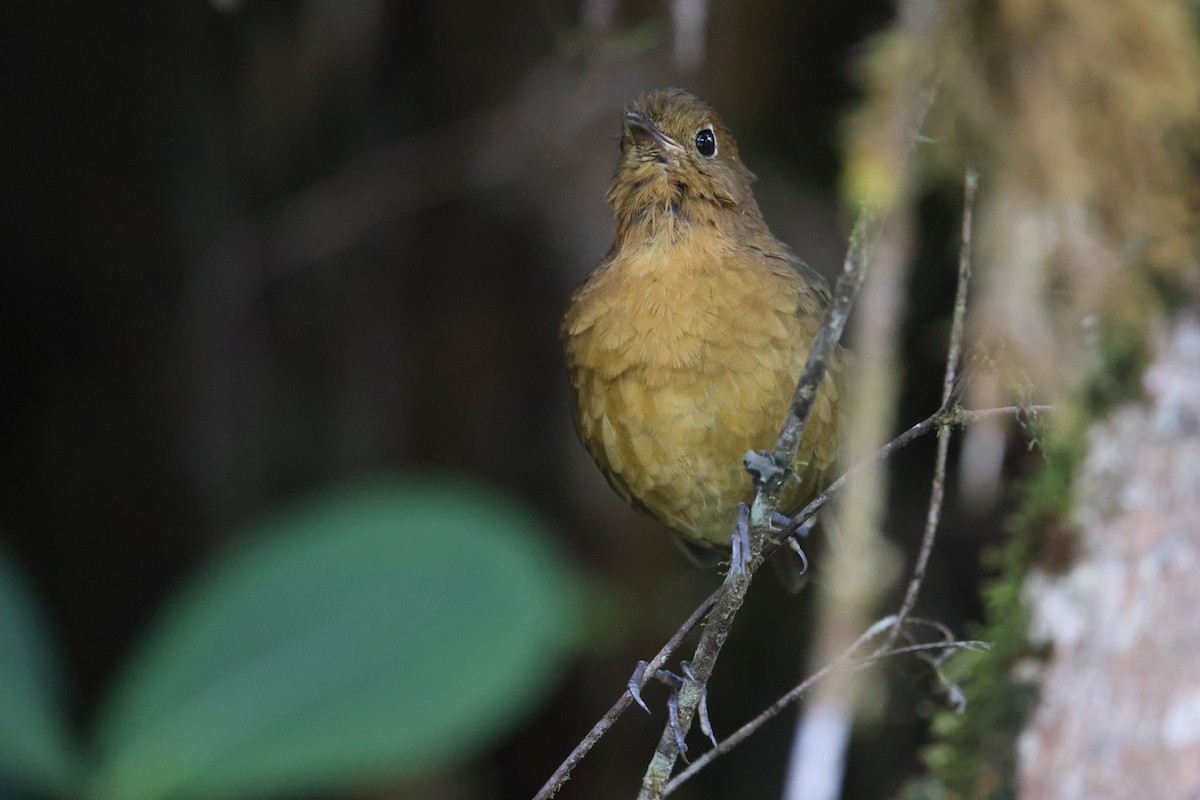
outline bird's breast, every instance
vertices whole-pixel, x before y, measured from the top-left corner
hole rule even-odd
[[[647,245],[617,258],[593,272],[574,297],[563,326],[567,340],[580,339],[578,348],[567,355],[581,357],[610,377],[628,368],[698,371],[723,371],[734,366],[738,353],[795,341],[792,321],[797,310],[795,278],[743,264],[718,242],[708,242],[698,235],[682,245]]]

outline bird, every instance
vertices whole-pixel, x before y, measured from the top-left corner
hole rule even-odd
[[[800,374],[831,297],[827,282],[770,232],[751,189],[755,176],[743,165],[733,134],[710,105],[686,90],[670,88],[645,93],[624,107],[618,164],[606,198],[613,211],[616,238],[607,254],[570,297],[560,329],[572,396],[572,414],[578,436],[616,494],[635,509],[660,521],[690,553],[720,556],[731,548],[731,535],[755,490],[741,462],[747,452],[773,449]],[[822,489],[838,454],[838,401],[843,397],[846,351],[839,347],[832,355],[796,457],[781,491],[780,511],[794,514]]]

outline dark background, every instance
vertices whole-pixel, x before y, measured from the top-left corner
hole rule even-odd
[[[718,580],[691,567],[656,526],[620,505],[588,460],[570,426],[556,326],[567,296],[612,241],[604,194],[616,157],[620,106],[647,88],[681,84],[710,100],[736,133],[774,232],[826,275],[838,268],[850,222],[837,200],[841,121],[855,103],[855,57],[890,20],[891,4],[872,0],[717,0],[711,3],[702,65],[687,73],[674,64],[668,5],[620,5],[605,24],[604,4],[249,0],[234,4],[140,2],[21,4],[0,57],[4,105],[0,120],[0,340],[4,371],[0,394],[0,534],[29,572],[58,627],[75,688],[72,702],[81,728],[123,653],[167,593],[250,518],[322,487],[379,470],[450,470],[476,477],[521,497],[553,522],[577,569],[606,590],[587,652],[547,694],[545,707],[490,757],[382,796],[528,798],[621,690],[637,659],[649,657]],[[763,580],[751,598],[712,684],[712,715],[719,735],[734,728],[802,677],[813,590],[793,599]],[[909,294],[901,423],[912,424],[936,408],[953,281],[957,188],[922,200],[924,237]],[[925,671],[912,663],[891,669],[885,712],[858,733],[849,766],[847,797],[884,798],[916,773],[926,711],[938,700]],[[978,549],[997,534],[999,511],[968,517],[952,500],[920,612],[961,627],[978,612]],[[649,689],[656,718],[628,715],[576,773],[563,798],[632,796],[663,722],[663,690]],[[712,769],[679,797],[777,797],[790,739],[781,719]],[[896,458],[887,533],[911,555],[926,504],[933,443],[928,439]]]

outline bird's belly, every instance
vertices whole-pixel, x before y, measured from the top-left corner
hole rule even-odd
[[[727,546],[739,503],[752,497],[752,484],[741,463],[746,450],[769,448],[774,441],[790,395],[791,375],[737,370],[712,362],[682,371],[633,364],[593,392],[589,408],[581,408],[581,423],[592,428],[584,436],[612,483],[635,503],[683,536],[709,546]]]

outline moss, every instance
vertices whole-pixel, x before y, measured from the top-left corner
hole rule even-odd
[[[1145,324],[1108,324],[1103,327],[1097,349],[1101,361],[1082,384],[1080,400],[1085,421],[1101,418],[1112,408],[1122,403],[1139,399],[1142,395],[1141,376],[1148,362]]]
[[[1020,598],[1023,577],[1037,547],[1033,527],[1014,527],[1016,533],[1005,547],[988,556],[1001,575],[983,591],[987,622],[971,632],[972,637],[991,642],[992,650],[983,653],[970,651],[959,654],[946,665],[946,676],[960,685],[968,698],[968,706],[962,714],[945,709],[934,716],[931,729],[935,741],[922,752],[930,778],[909,788],[904,797],[908,800],[955,800],[959,798],[991,798],[998,800],[1016,797],[1012,780],[1015,770],[1015,739],[1037,696],[1032,686],[1013,681],[1014,666],[1020,659],[1036,656],[1024,641],[1029,615]],[[1071,458],[1064,454],[1061,467],[1047,466],[1028,488],[1029,511],[1044,519],[1059,514],[1051,506],[1062,504],[1060,468],[1069,476]],[[1057,445],[1048,445],[1047,462],[1059,459]],[[1057,497],[1057,504],[1045,502]]]
[[[1161,305],[1166,315],[1170,316],[1186,307],[1195,301],[1197,294],[1196,288],[1180,278],[1176,275],[1162,271],[1149,271],[1148,276],[1149,287],[1155,298]]]

